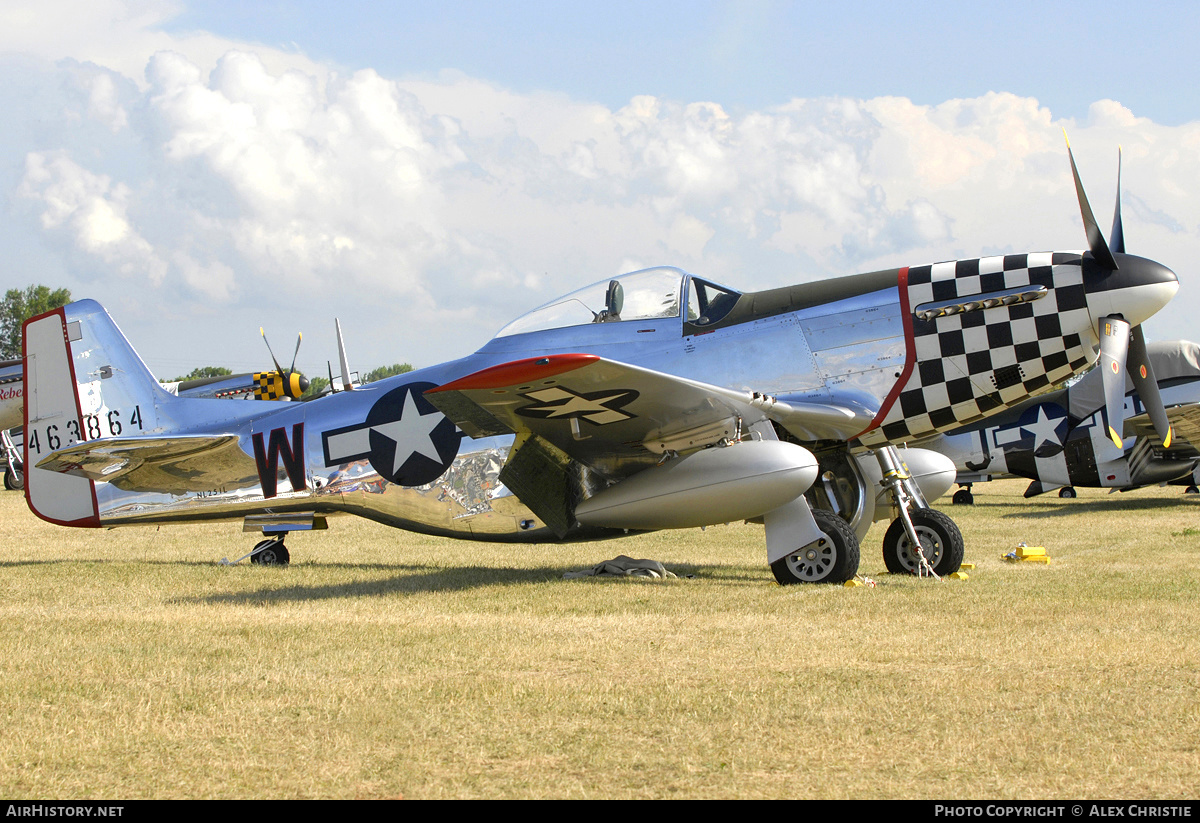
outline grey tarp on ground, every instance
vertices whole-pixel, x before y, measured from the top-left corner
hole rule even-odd
[[[673,578],[677,576],[669,571],[658,561],[646,559],[635,559],[622,555],[611,560],[603,562],[588,570],[569,572],[563,575],[564,579],[572,579],[595,576],[621,577]]]

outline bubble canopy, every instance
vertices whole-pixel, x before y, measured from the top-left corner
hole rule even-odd
[[[680,317],[684,283],[690,276],[682,270],[674,267],[656,267],[626,274],[598,282],[555,299],[515,319],[496,334],[497,338],[532,332],[591,324]],[[734,294],[728,290],[719,289],[723,293]]]

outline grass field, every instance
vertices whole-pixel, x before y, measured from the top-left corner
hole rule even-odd
[[[36,798],[366,798],[569,797],[1026,798],[1195,798],[1200,781],[1200,499],[1172,487],[1117,495],[1082,489],[1078,500],[1021,499],[1024,481],[976,486],[976,507],[942,505],[964,532],[971,579],[943,583],[884,575],[879,524],[864,541],[862,570],[878,587],[777,586],[766,565],[761,527],[737,525],[564,547],[510,547],[421,537],[351,518],[333,519],[327,532],[292,535],[290,568],[216,565],[247,552],[255,539],[233,524],[100,531],[63,529],[37,521],[16,492],[0,493],[0,717],[0,796]],[[562,579],[562,575],[620,554],[658,559],[682,576],[675,581]],[[1049,548],[1051,565],[1007,564],[999,558],[1022,540]]]

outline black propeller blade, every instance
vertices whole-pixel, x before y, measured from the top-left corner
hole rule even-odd
[[[1121,317],[1114,315],[1098,319],[1100,346],[1100,365],[1102,369],[1109,437],[1118,448],[1122,448],[1125,381],[1123,371],[1132,366],[1130,376],[1164,447],[1170,447],[1173,435],[1148,354],[1140,325],[1132,328]],[[1067,147],[1079,204],[1092,256],[1101,267],[1109,271],[1117,271],[1118,265],[1112,253],[1125,254],[1121,208],[1121,151],[1118,156],[1118,179],[1110,246],[1104,239],[1088,202],[1068,141]]]
[[[1122,154],[1121,148],[1118,146],[1118,171],[1115,208],[1109,246],[1112,252],[1123,254],[1125,253],[1123,234],[1123,226],[1121,214],[1121,176]]]
[[[1089,246],[1093,256],[1100,265],[1107,270],[1114,272],[1118,267],[1096,221],[1085,193],[1070,146],[1067,139],[1068,153],[1082,217]],[[1064,138],[1066,134],[1064,129]]]
[[[260,326],[260,333],[268,349],[269,353],[278,373],[283,374],[283,370],[274,354],[272,349],[265,335],[265,330]]]

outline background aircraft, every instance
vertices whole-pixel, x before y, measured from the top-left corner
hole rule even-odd
[[[8,429],[21,425],[23,402],[23,369],[21,360],[0,361],[0,430]]]
[[[971,484],[1010,474],[1033,480],[1025,494],[1026,498],[1060,487],[1060,497],[1074,497],[1074,486],[1125,489],[1173,481],[1192,486],[1200,479],[1200,453],[1194,444],[1200,444],[1200,346],[1187,340],[1149,344],[1148,353],[1175,437],[1166,448],[1158,438],[1131,379],[1125,385],[1123,443],[1120,449],[1108,437],[1102,374],[1094,369],[1072,386],[1026,402],[980,424],[920,443],[950,457],[957,467],[957,482],[964,487],[954,494],[954,503],[973,503]]]
[[[893,571],[950,573],[962,563],[962,536],[949,518],[929,508],[922,482],[938,493],[948,487],[949,461],[928,452],[908,451],[909,473],[895,445],[972,423],[1088,368],[1098,355],[1120,371],[1127,361],[1151,371],[1143,351],[1122,345],[1135,327],[1168,302],[1179,287],[1174,272],[1153,261],[1111,251],[1096,224],[1071,160],[1090,250],[1007,255],[888,270],[746,294],[670,268],[648,269],[596,284],[545,304],[510,323],[475,354],[302,404],[223,404],[172,397],[161,390],[101,306],[84,300],[28,321],[24,329],[25,357],[38,365],[26,412],[27,500],[39,517],[64,525],[97,527],[202,519],[243,518],[244,528],[280,536],[257,547],[258,559],[286,560],[281,536],[294,529],[323,528],[330,513],[349,512],[407,529],[466,538],[533,542],[619,536],[632,531],[761,519],[765,523],[768,562],[780,583],[844,581],[857,572],[860,542],[886,494],[897,513],[884,539],[884,560]]]
[[[23,369],[21,360],[0,361],[0,447],[3,451],[4,465],[4,484],[6,489],[23,488],[23,479],[21,474],[20,443],[14,440],[9,430],[21,425],[23,408]]]

